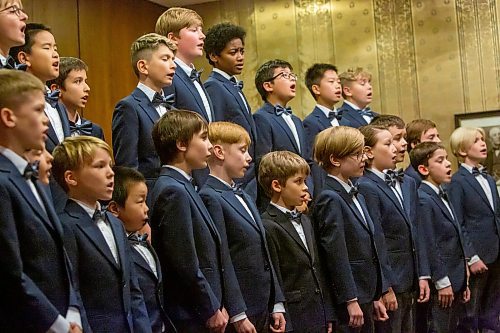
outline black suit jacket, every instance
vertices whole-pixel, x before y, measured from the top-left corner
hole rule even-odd
[[[301,223],[306,239],[307,249],[304,245],[292,223],[283,212],[270,204],[262,216],[272,260],[279,280],[285,295],[287,312],[290,319],[287,323],[287,330],[314,332],[325,332],[328,322],[333,321],[333,311],[331,301],[331,296],[321,264],[311,223],[306,215],[301,215]]]
[[[368,124],[361,114],[360,115],[359,111],[351,107],[351,106],[344,102],[340,108],[338,110],[342,112],[342,116],[341,125],[349,126],[351,127],[358,128],[363,126],[368,125]],[[374,116],[377,116],[378,114],[374,112]]]
[[[244,200],[251,211],[254,219],[249,215],[232,190],[219,180],[210,175],[199,193],[220,233],[223,243],[228,246],[237,279],[237,289],[233,298],[230,302],[234,302],[238,297],[242,297],[246,305],[246,314],[250,316],[258,315],[266,311],[271,311],[274,304],[285,301],[272,265],[265,237],[265,232],[256,207],[249,195],[244,193]]]
[[[0,273],[1,277],[0,292],[2,296],[0,300],[0,332],[46,332],[55,321],[58,315],[65,317],[69,306],[78,307],[82,320],[83,328],[88,330],[88,325],[78,290],[78,284],[73,275],[73,268],[67,255],[63,242],[63,229],[50,201],[41,185],[37,183],[38,192],[43,203],[46,213],[37,201],[24,177],[10,160],[0,153]]]
[[[110,213],[105,213],[112,230],[117,248],[119,263],[116,262],[98,226],[81,206],[73,200],[69,199],[63,212],[58,214],[64,227],[65,241],[71,261],[74,265],[76,274],[80,282],[80,290],[90,325],[94,333],[101,332],[151,332],[151,327],[143,297],[131,259],[132,249],[128,243],[122,223]]]
[[[65,138],[70,136],[69,121],[65,107],[61,103],[57,103],[55,108],[60,116],[64,135],[64,139]],[[54,149],[60,142],[57,136],[54,128],[51,122],[49,122],[49,128],[47,134],[46,149],[51,155]]]

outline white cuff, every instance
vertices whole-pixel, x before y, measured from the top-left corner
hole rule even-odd
[[[284,306],[285,305],[281,302],[274,304],[273,310],[272,313],[284,313],[286,312]]]
[[[69,307],[66,316],[66,320],[70,322],[70,323],[74,323],[78,325],[80,328],[84,328],[82,327],[80,311],[75,307]]]
[[[68,333],[70,329],[70,324],[65,318],[60,315],[58,315],[58,316],[47,332],[48,333]]]
[[[470,266],[474,264],[480,260],[479,256],[478,255],[474,255],[474,257],[473,255],[469,261],[468,260],[468,265]]]
[[[421,276],[420,275],[419,280],[430,280],[431,278],[431,276]]]
[[[445,277],[437,281],[436,280],[435,286],[437,290],[440,290],[447,287],[451,286],[451,283],[448,277],[449,276],[445,276]]]
[[[247,318],[247,316],[245,312],[241,312],[243,313],[240,313],[230,318],[229,323],[233,323],[243,320]]]

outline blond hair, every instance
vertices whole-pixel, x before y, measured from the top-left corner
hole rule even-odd
[[[131,61],[135,75],[139,78],[139,71],[137,67],[137,63],[141,60],[150,60],[153,52],[159,49],[160,45],[164,45],[168,48],[175,54],[177,47],[175,43],[171,40],[164,36],[154,33],[149,33],[140,37],[132,43],[131,48]]]
[[[22,10],[23,8],[22,1],[20,0],[0,0],[0,10],[7,8],[8,4],[10,6],[14,5],[18,5]]]
[[[52,170],[54,177],[61,187],[66,191],[68,191],[68,187],[65,181],[64,173],[69,170],[73,171],[81,169],[85,165],[91,164],[94,158],[97,149],[104,149],[112,159],[113,157],[112,150],[108,144],[102,140],[91,136],[78,136],[74,137],[69,137],[54,148],[53,155],[53,165]]]
[[[331,127],[320,132],[316,137],[314,147],[314,157],[317,163],[326,170],[332,166],[331,161],[331,156],[339,159],[354,154],[364,147],[364,140],[363,136],[359,130],[355,128],[343,126],[339,126],[337,127]]]
[[[356,67],[358,68],[349,68],[344,72],[338,75],[342,86],[342,89],[345,85],[350,87],[351,83],[356,81],[360,79],[364,79],[370,82],[372,78],[372,74],[366,71],[361,67]],[[342,95],[344,99],[347,97],[344,93],[343,89],[342,90]]]
[[[466,156],[466,151],[474,144],[476,137],[478,133],[485,139],[485,133],[483,129],[478,127],[459,127],[451,134],[450,139],[450,145],[452,152],[457,158],[459,162],[464,162],[465,158],[464,153]]]
[[[277,180],[281,186],[285,186],[287,180],[297,174],[301,174],[308,176],[310,172],[310,168],[306,161],[303,158],[296,154],[288,151],[274,151],[263,156],[259,164],[258,181],[267,195],[271,197],[273,193],[272,187],[271,185],[273,180]]]
[[[251,141],[250,137],[247,131],[241,126],[237,124],[229,122],[213,122],[208,125],[208,133],[209,139],[212,144],[229,144],[244,143],[248,146],[250,145]]]
[[[203,21],[201,17],[198,13],[193,10],[185,8],[177,7],[171,7],[162,14],[157,20],[155,28],[155,32],[161,35],[166,36],[170,33],[178,37],[181,29],[189,27],[193,25],[203,26]]]
[[[38,91],[45,92],[45,85],[37,78],[31,74],[23,71],[0,69],[0,109],[5,108],[14,109],[26,100],[26,95]]]

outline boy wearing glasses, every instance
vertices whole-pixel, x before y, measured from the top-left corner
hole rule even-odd
[[[256,74],[255,81],[256,87],[265,104],[253,115],[257,131],[257,138],[255,147],[256,163],[258,165],[263,155],[272,151],[290,151],[306,159],[311,165],[309,147],[307,143],[304,128],[301,120],[293,114],[291,109],[287,104],[295,97],[297,76],[293,73],[291,64],[283,60],[275,59],[267,62],[260,66]],[[269,200],[262,190],[261,186],[258,187],[258,204],[261,211],[265,210]],[[308,186],[311,194],[313,190],[312,181],[308,177]]]
[[[23,10],[21,1],[11,1],[1,0],[0,3],[0,69],[4,68],[7,69],[18,69],[14,59],[8,55],[11,47],[24,45],[25,41],[25,36],[24,32],[26,25],[27,15]]]

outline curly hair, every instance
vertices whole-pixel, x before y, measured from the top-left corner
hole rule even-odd
[[[220,55],[228,43],[234,39],[240,39],[244,45],[244,41],[246,33],[243,27],[239,26],[233,24],[228,22],[223,22],[225,23],[220,23],[213,26],[206,32],[206,36],[204,44],[204,49],[206,57],[211,65],[213,66],[214,64],[210,58],[210,54]]]

